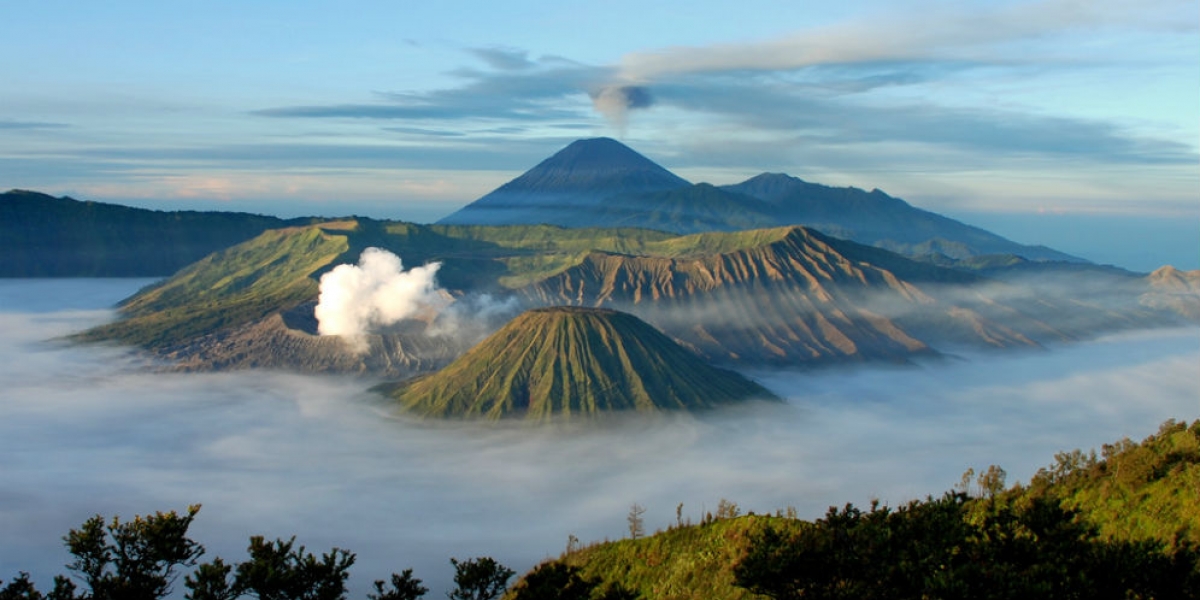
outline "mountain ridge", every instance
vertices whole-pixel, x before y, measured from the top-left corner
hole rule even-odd
[[[27,190],[11,190],[0,195],[0,277],[139,277],[168,275],[212,253],[252,238],[266,230],[312,222],[312,219],[286,219],[249,213],[204,211],[157,211],[101,202],[77,200],[67,196],[59,197]]]
[[[610,137],[575,141],[539,164],[468,205],[438,221],[442,224],[494,225],[543,223],[571,227],[642,227],[680,234],[792,225],[804,225],[835,236],[913,256],[937,252],[955,259],[991,254],[1016,254],[1032,260],[1082,262],[1086,260],[1045,247],[1019,244],[985,230],[912,206],[877,189],[867,192],[857,188],[837,188],[810,183],[783,173],[764,173],[740,183],[728,185],[692,184]]]

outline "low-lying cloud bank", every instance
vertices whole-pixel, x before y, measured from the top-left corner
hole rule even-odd
[[[149,374],[137,370],[137,361],[121,348],[69,346],[48,340],[110,317],[105,307],[145,282],[0,281],[0,457],[0,539],[0,579],[28,569],[39,582],[47,582],[69,560],[60,537],[94,513],[124,517],[203,503],[193,534],[213,555],[242,560],[248,535],[297,538],[311,550],[346,547],[360,556],[350,581],[359,598],[372,580],[411,566],[437,593],[451,585],[450,557],[489,555],[520,571],[562,550],[570,533],[585,541],[624,536],[630,503],[645,505],[648,530],[671,524],[678,502],[694,521],[724,497],[759,512],[795,506],[803,517],[817,517],[829,506],[878,498],[893,504],[949,489],[966,468],[1001,464],[1014,480],[1027,478],[1058,451],[1150,435],[1165,418],[1200,418],[1194,366],[1200,362],[1200,332],[1195,329],[1134,333],[1043,351],[986,354],[909,369],[863,368],[804,374],[775,372],[754,374],[789,401],[783,406],[755,406],[694,416],[675,415],[553,428],[414,423],[397,416],[358,380],[265,373]]]

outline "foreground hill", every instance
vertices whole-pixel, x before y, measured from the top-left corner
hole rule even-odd
[[[1055,465],[1041,471],[1031,482],[996,494],[1004,479],[980,480],[980,495],[971,499],[960,492],[913,502],[897,508],[831,508],[824,518],[810,522],[780,515],[739,516],[735,505],[724,501],[716,519],[708,514],[699,525],[683,522],[648,537],[600,543],[568,551],[528,573],[556,565],[599,587],[616,583],[639,593],[644,600],[688,599],[737,600],[762,597],[781,598],[834,597],[873,598],[971,597],[977,598],[1076,597],[1120,599],[1130,597],[1189,598],[1200,592],[1200,516],[1195,499],[1200,480],[1200,421],[1188,424],[1170,421],[1139,444],[1126,439],[1104,447],[1104,458],[1078,451],[1059,453]]]
[[[556,417],[591,416],[617,411],[644,412],[703,409],[751,399],[776,399],[772,393],[738,374],[712,367],[635,316],[610,310],[561,307],[534,309],[521,315],[437,373],[392,386],[385,391],[411,413],[425,417],[488,418],[516,417],[542,422]]]
[[[233,212],[153,211],[106,203],[78,201],[68,197],[57,198],[36,192],[13,190],[0,195],[0,277],[132,277],[165,276],[216,251],[250,239],[266,230],[304,222],[309,220],[284,220],[273,217]]]
[[[692,185],[614,139],[598,138],[575,142],[501,187],[438,222],[442,224],[551,224],[569,227],[639,227],[684,234],[711,231],[727,231],[801,225],[835,236],[913,256],[939,254],[958,259],[987,254],[1012,254],[1033,260],[1087,262],[1042,246],[1022,245],[992,233],[913,206],[878,190],[868,192],[855,188],[834,188],[806,182],[783,174],[765,173],[733,186]]]

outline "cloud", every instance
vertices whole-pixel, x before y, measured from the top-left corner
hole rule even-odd
[[[43,341],[112,314],[97,310],[143,283],[57,280],[0,282],[4,337],[0,341],[0,456],[0,537],[13,542],[0,547],[0,578],[25,569],[46,586],[69,559],[60,537],[95,513],[123,516],[204,504],[192,533],[214,556],[242,560],[248,536],[296,537],[310,549],[348,548],[360,558],[351,571],[352,597],[363,597],[371,581],[411,566],[437,595],[451,586],[450,557],[491,556],[520,571],[562,550],[570,533],[586,541],[625,536],[628,506],[645,505],[648,531],[673,523],[675,505],[684,503],[683,516],[697,520],[723,497],[759,513],[794,506],[805,519],[819,517],[828,506],[879,498],[891,505],[951,488],[966,468],[1000,464],[1014,481],[1026,479],[1061,450],[1095,447],[1124,437],[1145,438],[1166,418],[1197,419],[1194,370],[1200,355],[1200,331],[1190,330],[1138,333],[1037,352],[980,355],[908,369],[866,368],[800,373],[774,372],[752,374],[789,399],[782,405],[542,428],[409,422],[380,400],[362,392],[372,381],[275,373],[155,374],[139,371],[136,355],[113,347],[73,347]],[[50,301],[63,310],[28,312]]]
[[[351,118],[355,119],[471,121],[500,120],[551,123],[557,120],[577,120],[587,115],[586,92],[597,82],[607,77],[607,70],[553,58],[544,58],[525,67],[494,70],[462,69],[453,72],[463,83],[459,86],[425,91],[383,92],[375,94],[381,102],[372,104],[346,104],[278,107],[252,111],[254,115],[281,118]],[[493,51],[488,62],[495,62],[497,57]]]
[[[842,65],[902,61],[976,61],[1009,64],[1026,60],[1041,62],[1046,57],[996,51],[996,47],[1039,41],[1046,37],[1116,26],[1149,30],[1192,31],[1197,28],[1186,2],[1168,1],[1158,2],[1155,10],[1122,0],[1082,3],[1071,0],[1044,0],[1033,2],[995,4],[984,8],[944,2],[927,3],[864,19],[797,31],[773,40],[696,46],[683,46],[629,53],[620,62],[616,80],[643,83],[678,74],[750,72],[755,71],[791,71],[819,65]],[[1190,18],[1162,18],[1164,14]]]
[[[537,63],[529,59],[527,51],[515,48],[492,47],[488,48],[476,48],[470,50],[471,54],[482,60],[491,68],[504,71],[517,71],[529,69],[536,67]]]
[[[55,129],[60,129],[70,127],[69,125],[62,123],[45,122],[35,121],[22,121],[6,120],[0,119],[0,130],[32,130]]]

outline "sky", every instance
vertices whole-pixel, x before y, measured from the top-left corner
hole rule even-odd
[[[759,514],[794,507],[805,520],[819,518],[829,506],[867,506],[873,498],[892,506],[951,489],[969,467],[979,473],[994,463],[1007,471],[1009,484],[1027,480],[1061,451],[1097,449],[1126,437],[1141,441],[1168,419],[1200,419],[1194,367],[1200,360],[1200,328],[1132,332],[1044,350],[956,354],[954,359],[907,368],[890,366],[750,374],[787,400],[692,415],[674,414],[540,427],[409,421],[365,390],[374,381],[273,372],[155,373],[125,347],[67,345],[54,338],[112,319],[111,305],[149,280],[9,279],[0,285],[0,457],[0,580],[28,571],[43,590],[70,560],[61,537],[96,513],[123,518],[203,504],[190,534],[214,555],[231,562],[244,560],[248,536],[292,537],[317,554],[338,546],[359,555],[350,577],[353,598],[364,598],[370,582],[409,567],[439,596],[451,586],[450,557],[490,556],[520,572],[562,552],[571,534],[584,543],[626,537],[628,508],[641,504],[648,532],[674,524],[676,507],[694,523],[725,498]]]
[[[576,138],[613,136],[692,182],[735,183],[763,171],[784,172],[818,183],[881,189],[926,209],[987,221],[987,215],[1051,216],[1138,217],[1168,223],[1200,261],[1200,8],[1195,0],[851,1],[826,3],[769,0],[661,2],[451,2],[447,3],[276,1],[93,2],[48,0],[0,6],[7,48],[0,63],[0,186],[157,208],[246,210],[284,216],[353,214],[427,222],[445,215],[513,178]]]

